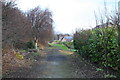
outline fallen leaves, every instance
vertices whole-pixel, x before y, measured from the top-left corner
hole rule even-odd
[[[3,62],[2,67],[2,73],[4,74],[8,72],[10,71],[8,70],[14,69],[20,67],[27,67],[32,64],[32,61],[24,58],[24,56],[18,52],[17,52],[10,50],[6,50],[8,51],[3,51],[3,54],[2,58]]]

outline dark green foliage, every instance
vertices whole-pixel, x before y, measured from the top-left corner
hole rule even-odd
[[[28,43],[27,41],[27,48],[31,49],[35,48],[35,43],[33,41],[29,41]]]
[[[118,39],[118,33],[117,28],[113,27],[107,27],[103,28],[96,28],[92,30],[87,30],[77,31],[74,35],[74,45],[75,49],[77,49],[79,54],[83,57],[90,60],[92,62],[97,63],[106,67],[110,67],[114,69],[115,70],[116,70],[120,69],[120,56],[119,52]]]
[[[87,57],[88,53],[87,53],[89,49],[89,46],[86,46],[90,43],[88,41],[91,34],[91,30],[83,30],[79,32],[76,32],[76,34],[74,34],[74,39],[73,43],[76,50],[78,50],[78,51],[81,55],[82,56]],[[84,53],[84,54],[83,55],[83,53]]]

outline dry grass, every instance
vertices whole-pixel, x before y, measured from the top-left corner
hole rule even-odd
[[[74,52],[62,50],[58,50],[62,53],[69,54],[73,54]]]
[[[38,45],[40,49],[44,49],[46,47],[44,45],[39,43]]]

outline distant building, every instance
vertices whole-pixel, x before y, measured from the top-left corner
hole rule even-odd
[[[118,3],[118,11],[120,15],[120,0]]]
[[[103,28],[107,26],[109,27],[113,26],[113,23],[109,22],[110,23],[106,23],[99,25],[98,25],[94,28]]]
[[[65,36],[62,41],[62,42],[71,41],[73,40],[73,37],[71,36]]]
[[[73,40],[73,36],[68,34],[57,34],[54,38],[54,40],[58,40],[64,42],[68,41],[72,41]]]

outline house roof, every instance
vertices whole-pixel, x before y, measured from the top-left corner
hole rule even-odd
[[[72,39],[74,38],[71,36],[66,36],[63,38],[71,40]]]

